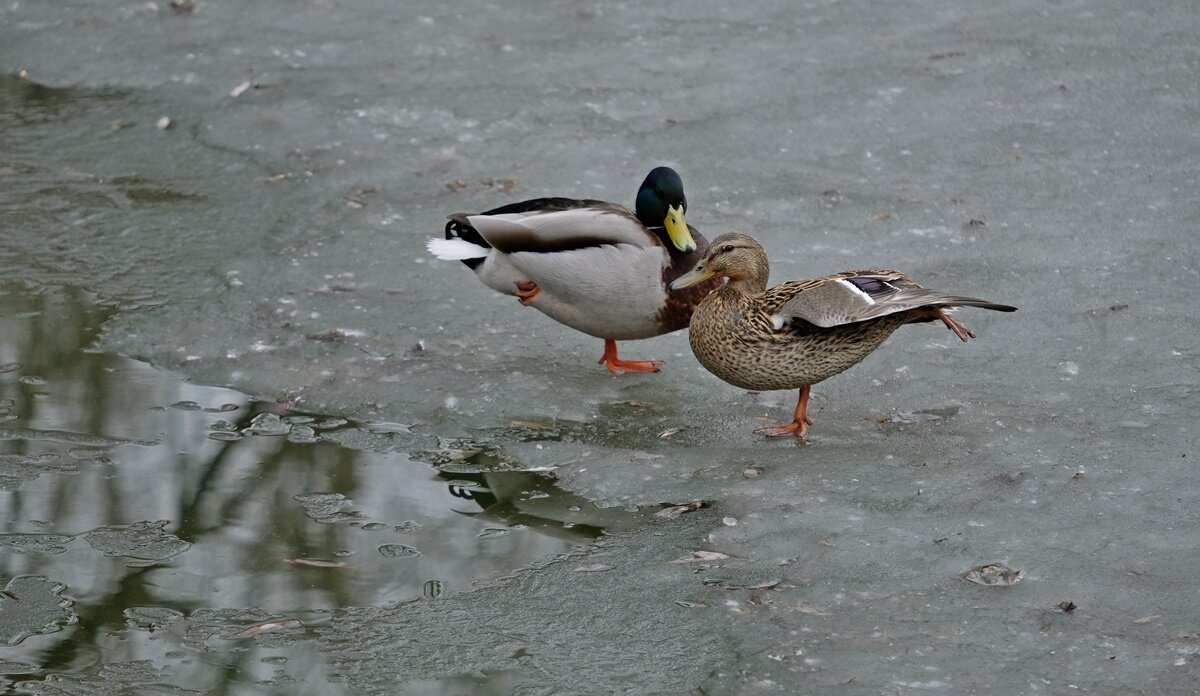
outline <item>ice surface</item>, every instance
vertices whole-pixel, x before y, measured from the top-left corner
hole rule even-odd
[[[75,338],[93,335],[104,312],[85,291],[48,288],[34,291],[13,286],[0,290],[0,353],[20,358],[22,367],[0,375],[0,398],[15,418],[0,429],[1,503],[7,513],[0,554],[0,630],[13,647],[4,673],[31,673],[30,681],[88,692],[97,660],[116,677],[110,692],[127,691],[146,673],[126,670],[128,657],[171,664],[161,676],[175,687],[215,688],[225,680],[273,680],[286,693],[288,680],[307,676],[325,683],[336,668],[317,654],[309,628],[327,623],[333,609],[348,606],[386,606],[427,597],[444,599],[591,541],[607,529],[637,524],[638,513],[603,509],[554,487],[549,474],[517,471],[486,447],[450,449],[427,437],[428,448],[409,456],[396,447],[413,441],[397,423],[351,424],[348,420],[289,413],[229,390],[185,383],[179,376],[122,357],[86,350]],[[295,661],[290,669],[268,661],[237,667],[247,648],[231,639],[251,639],[262,660]],[[222,658],[196,665],[189,658],[197,649]],[[46,376],[37,386],[22,379],[27,369]],[[216,433],[239,435],[235,440],[214,440]],[[455,472],[440,472],[429,465],[440,462]],[[57,350],[37,349],[43,340]]]
[[[1195,337],[1200,167],[1199,17],[1193,3],[957,2],[553,3],[236,3],[214,0],[178,16],[164,3],[11,3],[0,9],[0,209],[6,216],[0,271],[15,282],[89,287],[107,308],[97,347],[302,410],[405,425],[401,433],[352,435],[358,446],[399,453],[478,448],[521,468],[554,467],[563,494],[617,508],[710,500],[713,504],[669,523],[635,525],[579,559],[545,560],[513,577],[434,602],[338,611],[308,639],[343,666],[328,688],[393,693],[398,683],[495,675],[500,690],[866,693],[1189,693],[1197,681],[1197,399],[1200,363]],[[672,164],[684,175],[691,222],[710,236],[737,228],[763,241],[778,281],[858,267],[897,267],[934,287],[1020,306],[1017,314],[960,313],[980,339],[963,346],[940,327],[906,327],[861,366],[816,388],[810,442],[765,441],[750,431],[790,413],[794,393],[748,398],[697,368],[683,333],[622,346],[623,356],[668,359],[662,374],[612,377],[595,365],[601,346],[480,285],[461,264],[431,259],[423,248],[451,212],[483,210],[524,196],[571,195],[631,203],[638,181],[656,164]],[[969,569],[998,562],[1023,574],[1013,587],[980,587],[962,579]],[[16,426],[153,441],[157,433],[104,431],[46,421]],[[733,556],[701,570],[668,562],[700,548]],[[217,621],[229,635],[269,616]],[[780,579],[772,590],[728,590]]]

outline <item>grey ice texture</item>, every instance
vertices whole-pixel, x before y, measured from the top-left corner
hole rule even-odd
[[[712,499],[715,507],[613,536],[584,558],[549,563],[443,601],[343,611],[315,638],[341,671],[329,690],[390,693],[398,682],[487,674],[525,692],[894,693],[1193,693],[1196,684],[1200,514],[1196,403],[1200,350],[1195,339],[1200,173],[1200,16],[1193,2],[914,2],[392,3],[201,2],[190,16],[143,1],[10,3],[0,9],[0,70],[64,92],[63,108],[0,130],[5,158],[31,170],[1,179],[0,206],[22,215],[5,229],[3,272],[28,282],[83,285],[129,304],[108,323],[99,347],[262,397],[290,400],[312,411],[412,424],[427,439],[484,437],[525,466],[557,466],[564,488],[607,507]],[[481,286],[459,265],[432,261],[423,250],[451,212],[484,210],[522,196],[569,195],[630,202],[641,176],[660,163],[678,168],[688,189],[689,221],[710,236],[737,228],[765,245],[776,281],[859,267],[899,267],[929,286],[1020,306],[1018,314],[961,313],[980,339],[964,346],[939,327],[907,327],[862,366],[817,388],[811,443],[761,440],[750,429],[789,413],[795,394],[771,393],[754,402],[697,367],[682,333],[623,346],[625,356],[667,358],[663,374],[612,378],[594,365],[600,346]],[[983,563],[1002,563],[1024,573],[1012,588],[972,586],[960,574]],[[516,436],[506,420],[558,422],[560,439],[542,444]],[[744,558],[704,570],[669,562],[701,547]],[[775,590],[735,591],[702,582],[715,577],[742,587],[782,578]],[[955,415],[937,420],[894,418],[930,409]],[[598,562],[615,567],[604,574],[573,571]]]

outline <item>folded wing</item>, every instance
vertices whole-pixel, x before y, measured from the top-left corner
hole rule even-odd
[[[773,317],[778,327],[793,319],[800,319],[817,326],[825,328],[867,320],[925,306],[972,306],[999,311],[1014,311],[1013,307],[989,302],[981,299],[942,293],[921,287],[898,271],[859,271],[845,273],[815,281],[801,281],[777,286],[772,292],[782,290],[789,285],[792,296],[780,304]]]
[[[583,207],[560,210],[471,215],[465,216],[471,225],[492,246],[504,253],[534,252],[549,253],[569,251],[604,245],[630,244],[642,247],[661,246],[660,242],[629,212],[615,206],[606,208],[596,207]]]

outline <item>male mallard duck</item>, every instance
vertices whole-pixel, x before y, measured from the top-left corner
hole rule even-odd
[[[719,236],[692,270],[672,283],[672,288],[686,288],[713,278],[728,278],[728,282],[702,300],[690,322],[690,345],[699,362],[722,380],[750,391],[800,388],[793,423],[755,430],[769,436],[792,435],[804,437],[811,420],[805,415],[811,386],[846,370],[866,358],[896,329],[907,323],[941,321],[964,342],[975,336],[967,327],[947,314],[957,306],[971,306],[1004,312],[1016,311],[1015,307],[924,289],[901,272],[890,270],[848,271],[816,279],[786,282],[767,290],[769,267],[763,248],[752,238],[739,232]]]
[[[543,198],[515,203],[474,215],[460,213],[450,216],[443,239],[430,239],[427,247],[437,258],[463,261],[485,284],[503,294],[510,294],[561,323],[606,341],[601,361],[609,371],[653,372],[663,363],[659,360],[619,360],[615,341],[653,337],[685,328],[695,307],[719,281],[677,292],[667,286],[695,264],[707,247],[707,240],[684,221],[687,204],[680,176],[670,167],[658,167],[649,173],[636,196],[636,212],[608,201]]]

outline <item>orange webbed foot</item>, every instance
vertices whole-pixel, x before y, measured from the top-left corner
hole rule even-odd
[[[524,306],[530,306],[540,291],[540,287],[534,281],[520,281],[516,283],[516,288],[514,294]]]
[[[659,372],[660,368],[664,361],[660,360],[625,360],[621,359],[607,360],[603,358],[599,362],[599,364],[605,364],[608,370],[614,374],[618,374],[623,371],[628,372]]]
[[[611,373],[618,374],[623,371],[630,372],[658,372],[663,362],[662,360],[623,360],[618,357],[616,344],[615,340],[606,340],[604,353],[598,364],[605,365]]]
[[[940,320],[964,342],[967,342],[969,338],[973,338],[977,336],[961,322],[944,313],[938,309],[935,313]]]
[[[807,406],[812,388],[809,384],[800,389],[796,408],[795,408],[793,422],[780,426],[771,426],[757,429],[753,431],[771,437],[790,435],[801,438],[806,437],[808,428],[813,422],[807,415]]]
[[[753,432],[758,433],[771,437],[776,437],[788,435],[793,435],[800,438],[805,438],[807,434],[809,424],[811,424],[811,420],[806,418],[801,421],[794,421],[781,426],[772,426],[757,429]]]
[[[926,306],[911,310],[914,315],[922,319],[940,321],[959,338],[964,342],[977,336],[964,324],[953,318],[939,307],[930,306]]]

